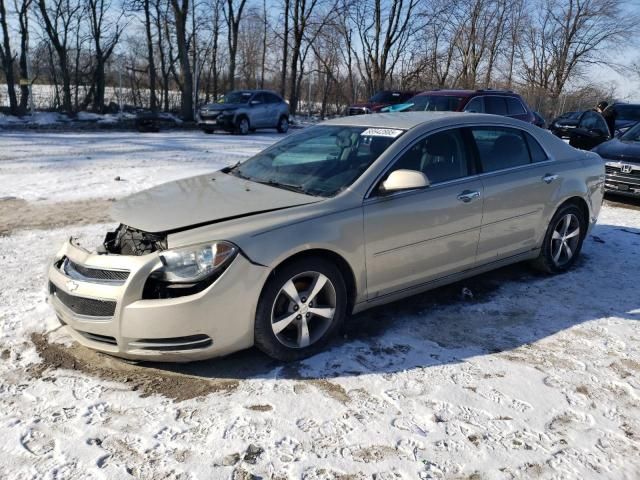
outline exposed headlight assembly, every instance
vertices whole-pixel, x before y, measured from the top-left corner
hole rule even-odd
[[[238,253],[238,248],[229,242],[217,241],[199,245],[162,251],[159,256],[162,263],[161,267],[153,271],[146,283],[143,295],[144,298],[170,298],[198,293],[213,283],[224,271]]]

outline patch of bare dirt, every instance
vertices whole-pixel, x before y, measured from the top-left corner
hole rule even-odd
[[[341,386],[337,384],[331,382],[325,379],[315,379],[313,380],[308,380],[308,382],[316,387],[328,396],[344,404],[345,404],[351,400],[345,389]]]
[[[142,397],[158,394],[178,401],[182,401],[219,392],[229,392],[235,390],[240,383],[236,380],[226,380],[208,379],[165,371],[146,366],[138,366],[75,344],[69,347],[59,344],[49,342],[44,334],[32,333],[31,339],[43,361],[29,368],[29,373],[34,377],[41,377],[48,369],[68,369],[78,371],[107,380],[120,382],[130,386],[132,390],[141,392]]]
[[[251,405],[244,407],[250,410],[254,411],[265,412],[270,411],[274,408],[270,405]]]
[[[18,198],[9,197],[0,200],[0,235],[10,235],[14,230],[29,229],[50,229],[70,225],[83,225],[107,222],[111,221],[109,213],[113,199],[92,199],[51,203],[39,201],[31,202]]]

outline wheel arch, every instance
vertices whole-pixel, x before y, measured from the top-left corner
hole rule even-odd
[[[590,209],[588,204],[584,198],[578,195],[574,195],[566,199],[559,204],[555,209],[553,213],[552,217],[563,207],[567,205],[574,205],[579,208],[583,215],[583,219],[586,225],[588,226],[590,222]]]
[[[312,248],[295,253],[283,260],[274,267],[269,274],[262,288],[261,295],[265,288],[269,278],[278,270],[287,265],[306,258],[320,258],[328,261],[337,266],[341,273],[344,280],[347,291],[347,312],[351,313],[353,309],[357,295],[357,287],[355,275],[351,266],[343,256],[334,251],[322,248]]]

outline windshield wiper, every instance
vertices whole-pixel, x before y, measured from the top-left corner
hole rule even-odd
[[[308,195],[309,195],[308,191],[304,187],[300,185],[289,184],[278,182],[272,179],[264,181],[252,180],[258,183],[275,187],[291,191],[298,193],[302,193]]]

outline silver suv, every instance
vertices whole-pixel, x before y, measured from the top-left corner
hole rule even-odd
[[[205,133],[213,133],[216,129],[234,132],[244,135],[259,128],[275,128],[281,133],[287,133],[289,126],[289,111],[288,104],[275,92],[263,90],[240,90],[227,93],[218,103],[211,103],[202,107],[199,112],[199,125]]]

